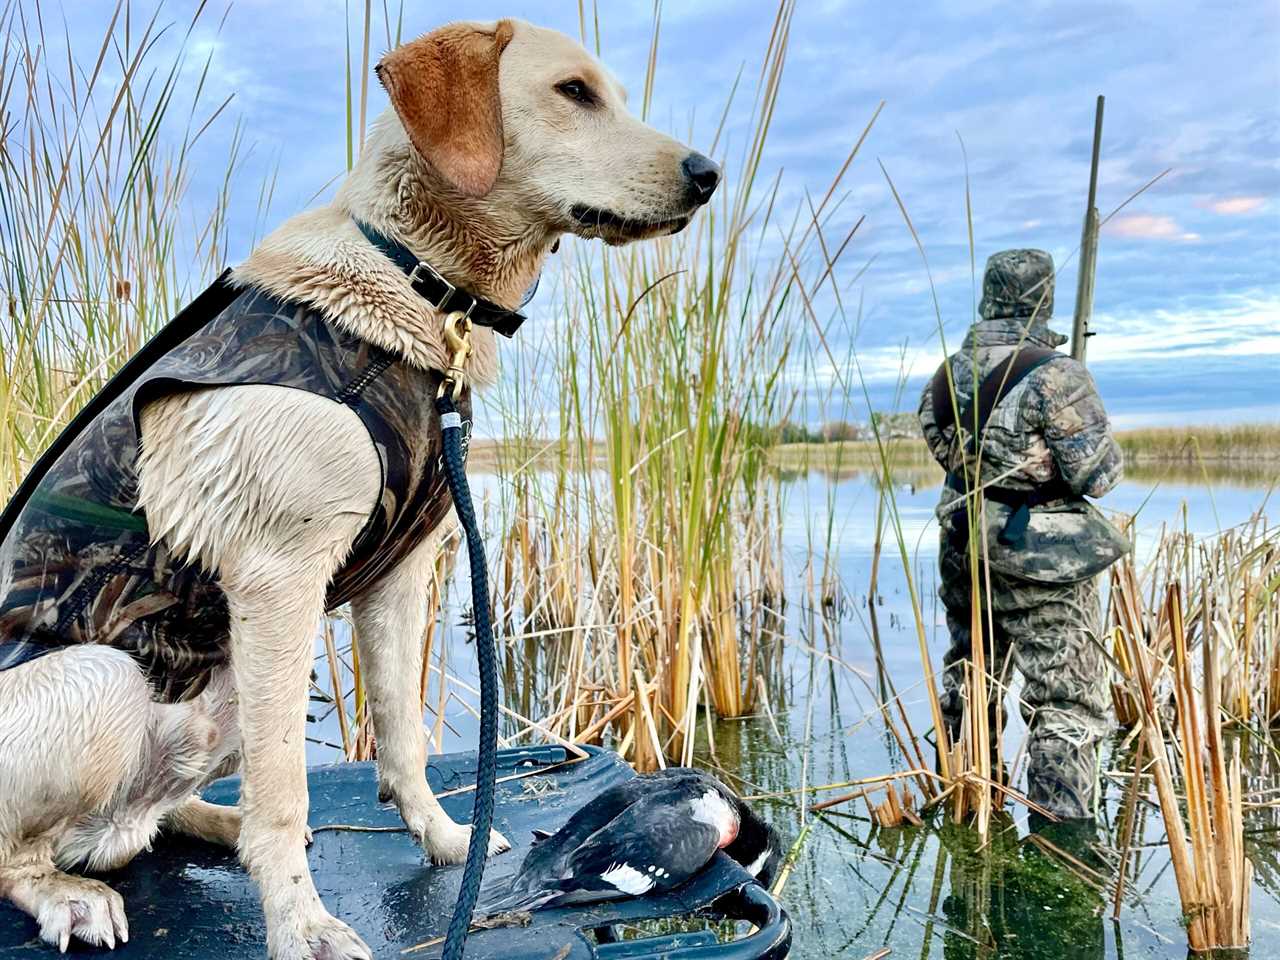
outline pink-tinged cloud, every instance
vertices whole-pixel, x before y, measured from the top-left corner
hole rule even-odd
[[[1166,215],[1131,214],[1119,217],[1108,223],[1104,229],[1111,235],[1139,239],[1156,239],[1165,240],[1194,241],[1199,239],[1199,234],[1184,231],[1173,218]]]
[[[1263,207],[1267,202],[1265,197],[1259,196],[1234,196],[1209,201],[1203,205],[1212,212],[1222,215],[1232,216],[1249,214]]]

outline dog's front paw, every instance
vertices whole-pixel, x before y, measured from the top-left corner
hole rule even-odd
[[[346,924],[323,911],[308,919],[289,924],[288,928],[271,937],[269,953],[270,960],[372,960],[372,952],[359,936]]]
[[[36,914],[41,939],[65,953],[73,937],[90,945],[114,949],[117,944],[128,942],[128,926],[122,897],[103,882],[86,878],[58,875],[45,884]]]
[[[465,861],[472,831],[470,825],[462,825],[446,820],[419,834],[415,831],[415,835],[420,837],[420,842],[434,863],[442,865],[447,864],[457,864]],[[502,834],[495,830],[491,830],[487,852],[490,857],[511,849],[511,844]]]

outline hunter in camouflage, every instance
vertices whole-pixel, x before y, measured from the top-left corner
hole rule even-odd
[[[1122,458],[1092,378],[1083,365],[1065,355],[1047,353],[1066,341],[1047,326],[1052,309],[1054,268],[1050,255],[1039,250],[1011,250],[992,255],[986,266],[980,319],[924,392],[918,414],[930,451],[949,474],[936,512],[941,526],[940,581],[951,640],[944,662],[944,715],[953,737],[959,733],[964,705],[965,664],[971,654],[972,595],[970,533],[978,532],[979,581],[990,571],[990,589],[983,584],[978,601],[983,623],[990,612],[994,636],[988,647],[988,669],[999,674],[1007,662],[1023,674],[1022,711],[1029,728],[1029,798],[1063,819],[1092,818],[1097,794],[1097,748],[1108,727],[1107,667],[1100,643],[1101,615],[1096,576],[1128,548],[1122,537],[1084,498],[1105,495],[1122,477]],[[977,423],[965,415],[938,418],[939,408],[964,409],[989,374],[1023,350],[1039,351],[1042,361],[1016,383],[1009,377],[977,438],[970,435]],[[954,384],[955,405],[948,397],[933,398],[940,385]],[[1008,536],[1021,506],[1024,531]]]

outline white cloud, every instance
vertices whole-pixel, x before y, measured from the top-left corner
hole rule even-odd
[[[1132,214],[1118,217],[1108,223],[1102,230],[1116,236],[1138,239],[1177,240],[1191,242],[1201,239],[1198,233],[1185,231],[1172,217],[1165,215]]]
[[[1220,215],[1233,216],[1246,215],[1254,212],[1265,206],[1267,202],[1266,198],[1262,196],[1232,196],[1203,202],[1201,205],[1205,208]]]
[[[1155,310],[1096,313],[1091,323],[1089,363],[1149,362],[1154,358],[1167,358],[1173,372],[1177,365],[1198,358],[1280,356],[1280,294],[1227,296],[1212,306]],[[859,367],[867,384],[886,385],[930,375],[943,358],[942,348],[935,333],[926,342],[856,348],[857,366],[850,372],[841,368],[847,386],[857,391]],[[791,382],[829,385],[839,380],[829,362],[804,371],[795,369]],[[962,336],[949,332],[946,349],[953,351],[959,348]],[[1054,326],[1069,333],[1070,317],[1059,317]],[[843,365],[845,359],[837,349],[837,357]]]
[[[1090,340],[1089,357],[1091,362],[1149,361],[1154,357],[1164,356],[1182,362],[1195,357],[1250,357],[1280,355],[1280,294],[1269,293],[1261,295],[1241,295],[1222,298],[1217,305],[1205,308],[1187,307],[1139,312],[1098,313],[1091,322],[1091,329],[1096,335]]]

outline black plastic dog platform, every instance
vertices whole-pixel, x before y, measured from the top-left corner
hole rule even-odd
[[[719,853],[706,871],[670,893],[593,906],[534,911],[528,925],[474,931],[466,944],[466,960],[635,960],[657,956],[674,960],[781,960],[789,950],[792,929],[784,910],[735,862]],[[460,883],[461,867],[432,867],[406,832],[371,832],[323,829],[328,825],[399,828],[403,825],[394,807],[378,804],[373,764],[341,764],[310,770],[310,823],[315,833],[308,860],[326,909],[355,928],[379,960],[423,960],[438,957]],[[100,876],[125,898],[131,941],[111,952],[73,944],[70,952],[131,960],[244,960],[265,956],[265,930],[257,892],[232,852],[187,839],[161,836],[154,851],[139,856],[124,870]],[[488,860],[484,889],[492,889],[514,874],[532,842],[532,829],[558,829],[577,808],[609,786],[635,775],[615,754],[590,748],[587,760],[572,760],[562,747],[500,750],[494,825],[514,844],[511,851]],[[448,813],[459,822],[470,821],[475,771],[474,752],[437,757],[428,764],[428,779]],[[32,919],[0,903],[0,958],[53,959],[58,951],[40,942]],[[756,931],[725,942],[711,928],[628,940],[620,935],[642,921],[691,916],[750,922]],[[213,802],[234,803],[239,791],[238,777],[213,783],[204,796]]]

